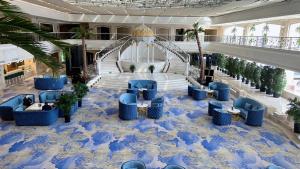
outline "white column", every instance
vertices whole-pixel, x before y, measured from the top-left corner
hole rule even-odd
[[[148,51],[147,60],[148,65],[149,63],[150,55],[150,51],[148,43],[147,46],[147,53]]]
[[[4,89],[6,85],[5,83],[4,74],[4,66],[2,65],[0,65],[0,89]]]
[[[134,47],[133,43],[130,47],[131,47],[131,62],[133,62],[133,45]]]
[[[154,63],[154,45],[152,45],[152,63]]]

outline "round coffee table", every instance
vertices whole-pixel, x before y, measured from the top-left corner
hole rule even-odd
[[[232,119],[235,121],[239,121],[240,119],[240,110],[235,108],[231,108],[227,109],[228,112],[232,114]]]

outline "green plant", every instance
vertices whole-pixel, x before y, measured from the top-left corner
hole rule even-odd
[[[48,41],[58,47],[64,50],[68,50],[70,45],[66,43],[60,41],[55,37],[47,32],[40,29],[34,24],[29,20],[27,18],[25,13],[21,12],[19,8],[3,0],[0,0],[0,33],[1,31],[0,38],[0,44],[12,44],[19,47],[32,54],[35,60],[39,62],[43,63],[50,68],[53,72],[57,73],[60,68],[62,67],[60,63],[56,60],[56,58],[45,52],[43,44],[39,41],[37,37],[39,37],[45,41]]]
[[[244,76],[247,80],[248,82],[251,78],[251,75],[250,70],[251,72],[250,68],[251,70],[251,63],[249,62],[247,62],[244,73]]]
[[[274,69],[271,67],[269,66],[267,67],[266,78],[267,76],[266,80],[266,84],[267,92],[265,93],[270,94],[272,94],[273,90],[272,92],[272,87],[274,82],[273,79],[274,73]]]
[[[224,69],[225,65],[225,58],[223,54],[218,54],[217,57],[217,66],[222,69]]]
[[[245,60],[240,60],[239,63],[239,71],[241,76],[245,77],[245,74],[246,62]]]
[[[205,31],[201,26],[199,22],[197,22],[193,24],[193,28],[191,29],[186,30],[184,34],[188,37],[186,38],[195,39],[196,39],[197,44],[199,52],[200,59],[200,63],[199,67],[200,71],[200,81],[203,82],[205,78],[204,69],[204,62],[202,48],[200,39],[199,34]]]
[[[268,76],[268,66],[264,66],[261,70],[260,82],[261,82],[260,90],[261,92],[265,92],[267,84]]]
[[[240,59],[236,58],[234,59],[233,60],[233,69],[232,67],[233,71],[233,74],[239,77],[241,72],[240,73],[239,60]]]
[[[295,123],[300,123],[300,102],[296,97],[293,99],[289,99],[290,102],[289,105],[290,106],[286,113],[290,116],[292,116],[294,120]]]
[[[261,84],[260,78],[261,76],[261,70],[262,70],[260,66],[256,66],[254,70],[253,77],[254,82],[256,85],[256,87],[258,90]]]
[[[155,66],[154,65],[150,65],[148,68],[151,73],[153,73],[154,69],[155,69]]]
[[[72,107],[72,105],[73,105],[77,102],[78,98],[77,98],[76,94],[72,93],[65,93],[61,95],[57,103],[57,107],[63,111],[64,115],[64,116],[68,116],[71,114],[69,114]]]
[[[249,79],[252,83],[253,84],[255,80],[255,76],[254,73],[255,75],[256,64],[257,63],[254,62],[250,63],[249,72]]]
[[[275,70],[274,68],[273,80],[272,89],[274,93],[274,97],[279,97],[282,93],[282,92],[286,85],[286,75],[285,70],[280,68],[276,68]]]
[[[77,82],[74,86],[74,91],[78,99],[82,99],[87,93],[89,90],[87,85],[83,83],[78,82],[78,84]]]
[[[130,65],[130,67],[129,68],[132,73],[135,71],[135,65]]]

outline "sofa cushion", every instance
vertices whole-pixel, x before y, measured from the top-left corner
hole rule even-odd
[[[46,100],[56,100],[56,98],[54,94],[52,95],[53,94],[49,94],[46,96]]]
[[[253,104],[247,103],[246,102],[244,108],[247,110],[252,110],[253,106],[251,105]]]

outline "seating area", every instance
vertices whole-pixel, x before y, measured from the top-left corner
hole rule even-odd
[[[128,83],[128,89],[130,90],[134,90],[134,93],[138,93],[138,91],[142,91],[143,93],[143,98],[146,100],[150,100],[154,99],[157,92],[157,82],[152,80],[130,80]]]
[[[218,82],[212,82],[210,83],[209,83],[208,87],[210,90],[214,90],[214,96],[217,100],[222,101],[228,101],[230,98],[230,86],[224,83]]]

